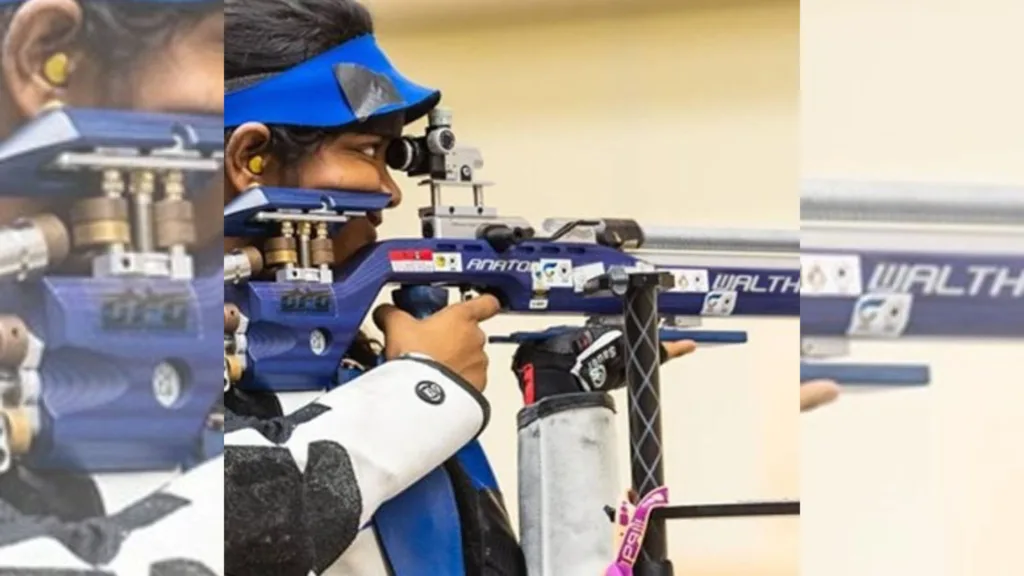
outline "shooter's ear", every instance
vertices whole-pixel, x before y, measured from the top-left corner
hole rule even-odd
[[[4,86],[22,117],[33,117],[54,104],[68,101],[67,93],[75,70],[81,62],[82,52],[74,46],[74,40],[82,26],[83,14],[80,5],[74,0],[28,0],[21,5],[14,14],[8,27],[0,56]]]
[[[225,177],[233,190],[226,191],[233,197],[250,187],[257,184],[274,185],[277,179],[274,163],[267,151],[271,136],[268,127],[260,123],[249,122],[234,129],[225,145]]]

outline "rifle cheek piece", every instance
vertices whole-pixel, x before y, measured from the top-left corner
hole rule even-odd
[[[202,433],[219,397],[214,366],[209,363],[210,306],[216,306],[210,279],[196,278],[192,250],[196,242],[195,216],[188,193],[222,169],[223,129],[220,117],[63,108],[45,112],[0,143],[0,176],[6,191],[71,206],[66,220],[47,214],[31,216],[0,230],[0,408],[4,411],[6,432],[0,450],[34,468],[92,472],[170,469],[193,465],[200,456]],[[140,429],[140,421],[160,424],[159,435]],[[65,389],[88,388],[89,394],[68,393]]]

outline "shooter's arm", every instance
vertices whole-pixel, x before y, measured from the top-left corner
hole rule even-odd
[[[270,422],[227,420],[225,442],[225,556],[229,573],[301,573],[296,569],[311,570],[314,556],[320,570],[338,559],[384,502],[393,498],[448,459],[482,432],[489,418],[489,404],[468,383],[432,361],[412,358],[391,361],[321,397],[318,401],[286,417]],[[300,542],[318,542],[317,550],[296,550],[293,557],[282,560],[279,556],[282,544],[291,549]],[[326,543],[323,534],[334,535]]]

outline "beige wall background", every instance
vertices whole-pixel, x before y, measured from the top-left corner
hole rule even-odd
[[[626,12],[623,3],[592,2],[570,13],[525,13],[519,3],[503,2],[516,15],[490,9],[457,16],[442,9],[427,11],[420,2],[368,2],[378,9],[382,43],[407,75],[443,89],[461,139],[482,147],[488,178],[498,182],[487,198],[505,213],[523,215],[538,223],[543,217],[627,215],[652,224],[796,228],[797,220],[798,3],[794,2],[633,2]],[[668,482],[678,503],[798,497],[797,433],[798,323],[794,320],[713,323],[709,326],[750,329],[750,344],[734,349],[708,349],[663,370]],[[675,522],[669,531],[679,575],[793,575],[798,570],[798,522],[797,518]],[[510,371],[511,349],[494,347],[488,397],[494,408],[492,421],[483,438],[514,513],[516,506],[516,442],[514,416],[521,403]],[[406,204],[385,223],[385,235],[416,234],[415,207],[427,202],[421,191],[405,182]],[[567,322],[566,318],[499,318],[487,326],[494,333]],[[623,451],[626,447],[626,420],[620,420]],[[623,453],[623,488],[628,474]]]
[[[935,381],[927,390],[848,396],[832,408],[802,418],[802,573],[806,576],[1016,576],[1024,573],[1018,540],[1024,529],[1024,389],[1018,376],[1022,344],[949,342],[942,344],[865,345],[856,350],[860,358],[931,362]],[[809,0],[801,6],[801,111],[804,175],[1024,184],[1024,90],[1019,57],[1024,51],[1020,25],[1024,18],[1024,4],[1016,0]]]

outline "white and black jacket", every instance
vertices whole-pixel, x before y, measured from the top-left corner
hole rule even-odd
[[[403,358],[384,364],[282,418],[261,419],[228,416],[225,444],[225,571],[230,576],[252,574],[385,576],[393,572],[369,521],[383,505],[441,466],[448,465],[455,484],[460,485],[453,455],[477,437],[489,420],[489,405],[480,393],[441,365],[424,358]],[[514,567],[489,573],[522,576],[521,556],[498,496],[496,508],[482,513],[478,505],[483,498],[464,496],[472,490],[467,482],[460,500],[466,554],[479,556],[497,531],[504,544],[511,542]],[[500,526],[479,527],[481,515],[490,515]],[[467,500],[475,500],[475,505],[466,508]]]
[[[103,507],[110,511],[106,516],[79,521],[62,521],[53,517],[21,515],[9,502],[0,500],[0,574],[22,576],[221,576],[223,572],[223,460],[219,458],[203,464],[165,483],[167,474],[93,477],[93,484],[101,488]],[[121,505],[129,492],[141,496]]]
[[[62,521],[51,517],[24,515],[0,499],[0,573],[22,576],[182,576],[342,574],[364,576],[387,575],[391,570],[368,523],[379,507],[446,462],[484,429],[490,406],[476,390],[444,368],[426,359],[401,359],[387,363],[286,416],[259,420],[227,414],[224,454],[168,482],[166,474],[147,479],[135,474],[127,495],[124,476],[107,491],[96,476],[81,489],[107,515],[82,521]],[[466,542],[479,540],[478,520],[468,518]],[[515,542],[509,527],[502,526],[505,541]],[[503,508],[492,514],[505,521]],[[520,576],[522,571],[504,571],[511,576]]]
[[[509,524],[499,492],[475,482],[460,451],[481,432],[488,422],[489,405],[477,391],[444,368],[428,360],[408,358],[387,363],[285,416],[260,419],[228,415],[224,455],[188,472],[158,490],[100,520],[65,523],[22,516],[0,501],[0,573],[22,576],[185,576],[314,575],[389,576],[395,572],[369,520],[415,483],[441,469],[451,481],[458,502],[463,572],[474,576],[526,576],[526,561]],[[594,450],[594,442],[614,448],[608,395],[582,394],[550,399],[522,411],[520,418],[520,521],[530,534],[524,540],[531,574],[588,575],[610,556],[601,506],[610,500],[615,467],[605,450]]]

